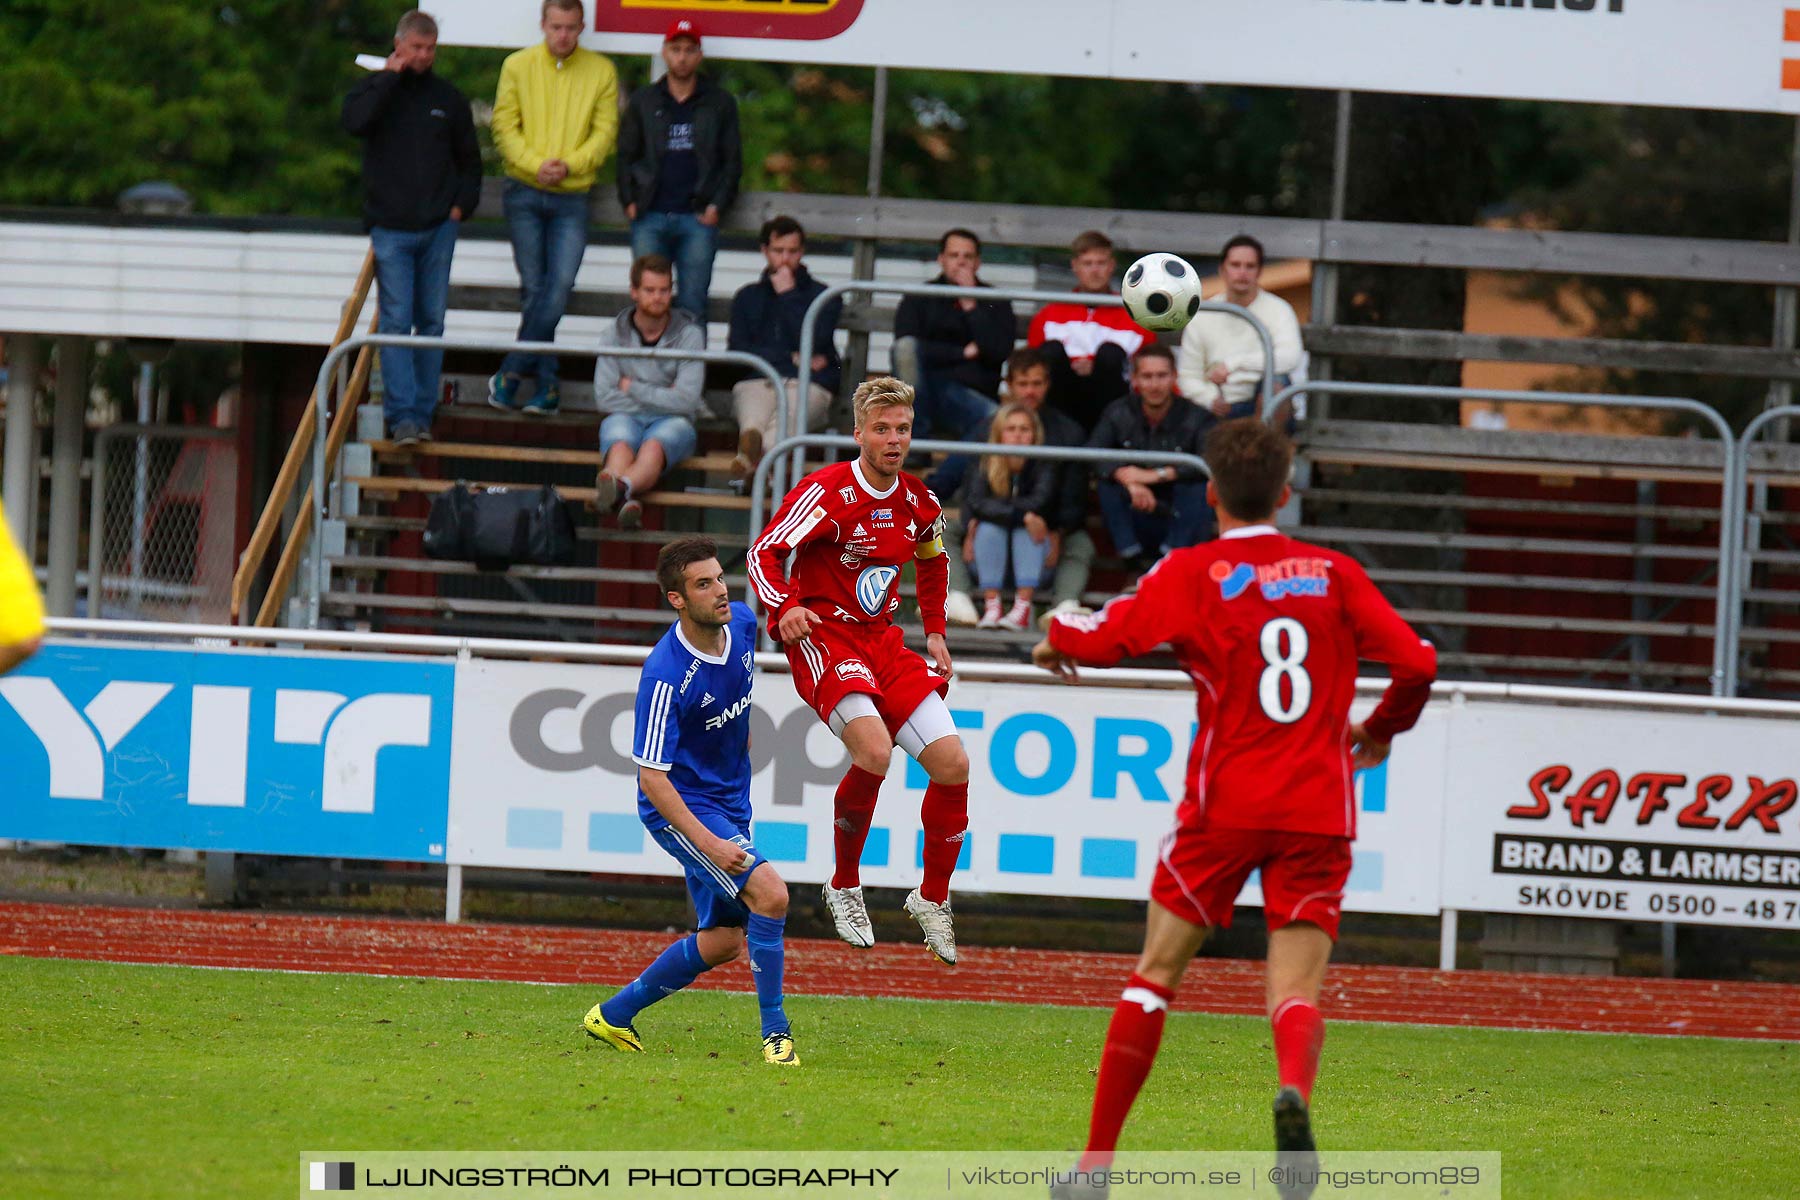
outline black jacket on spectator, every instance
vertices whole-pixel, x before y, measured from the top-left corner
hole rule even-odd
[[[694,148],[699,173],[691,206],[697,213],[715,205],[721,213],[728,209],[738,194],[741,171],[741,150],[738,110],[734,96],[702,75],[697,78],[694,96]],[[658,174],[668,135],[669,113],[675,103],[664,77],[633,92],[621,118],[616,147],[618,195],[622,206],[638,205],[640,218],[656,196]]]
[[[758,280],[743,287],[734,296],[730,311],[728,349],[761,356],[784,378],[796,378],[798,371],[795,355],[799,349],[802,322],[807,309],[826,288],[801,265],[795,267],[795,286],[785,293],[777,293],[769,281],[770,271],[766,267]],[[812,381],[835,393],[840,383],[841,365],[832,337],[842,310],[842,298],[835,298],[823,307],[815,324],[813,350],[827,359],[824,368],[811,374]]]
[[[907,296],[902,299],[895,316],[894,333],[896,338],[910,336],[919,339],[921,365],[926,371],[947,373],[952,379],[993,398],[998,396],[1001,369],[1014,344],[1016,325],[1011,304],[1005,301],[978,301],[974,310],[964,312],[955,299],[941,297]],[[964,358],[964,349],[971,341],[979,348],[976,359]],[[949,281],[941,274],[929,282],[946,285]]]
[[[1090,447],[1126,451],[1201,454],[1208,434],[1218,420],[1213,414],[1176,395],[1162,421],[1153,427],[1144,414],[1141,398],[1134,392],[1113,401],[1103,412],[1088,442]],[[1146,466],[1135,454],[1128,453],[1099,467],[1102,478],[1107,478],[1120,466]],[[1204,479],[1204,474],[1197,468],[1182,466],[1176,468],[1178,482],[1191,482]],[[1151,485],[1161,502],[1168,502],[1173,483]]]
[[[1057,473],[1052,462],[1028,458],[1023,469],[1014,474],[1011,492],[1004,496],[995,494],[988,481],[985,460],[976,460],[969,471],[963,487],[964,521],[983,521],[1010,528],[1021,525],[1026,514],[1035,512],[1050,524],[1054,524],[1051,508]]]
[[[448,218],[453,207],[459,207],[464,221],[472,216],[480,199],[482,168],[469,102],[455,86],[431,73],[380,71],[369,74],[346,94],[340,115],[344,130],[363,140],[363,218],[365,230],[379,227],[411,232],[432,228]]]
[[[1051,511],[1043,513],[1054,531],[1067,532],[1085,527],[1089,509],[1089,467],[1086,463],[1045,461],[1056,475],[1054,496],[1051,502]],[[1078,423],[1067,415],[1046,405],[1041,405],[1036,411],[1044,430],[1044,446],[1078,447],[1086,444],[1087,436]]]

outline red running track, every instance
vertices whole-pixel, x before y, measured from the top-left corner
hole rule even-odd
[[[617,986],[628,982],[670,939],[663,933],[235,912],[149,910],[57,904],[0,903],[0,954],[122,962]],[[1778,984],[1562,976],[1339,965],[1328,974],[1322,1008],[1331,1019],[1519,1029],[1800,1040],[1800,987]],[[797,939],[788,942],[787,987],[793,994],[879,996],[1111,1007],[1133,962],[1127,955],[966,946],[955,970],[938,966],[920,945],[887,943],[862,951],[831,940]],[[1264,1012],[1260,963],[1240,960],[1206,960],[1190,971],[1174,1007],[1179,1011],[1258,1015]],[[746,969],[735,964],[703,977],[696,987],[752,991]]]

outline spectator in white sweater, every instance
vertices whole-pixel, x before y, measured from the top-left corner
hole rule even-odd
[[[1184,397],[1225,419],[1257,413],[1260,404],[1265,358],[1262,343],[1253,326],[1229,313],[1202,311],[1185,327],[1181,341],[1180,389]],[[1264,258],[1261,244],[1249,235],[1231,237],[1222,251],[1220,271],[1226,288],[1218,298],[1246,309],[1267,327],[1273,343],[1276,387],[1286,387],[1300,362],[1303,349],[1297,317],[1292,307],[1278,296],[1259,287]]]

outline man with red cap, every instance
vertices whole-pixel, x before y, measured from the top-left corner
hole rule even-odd
[[[632,258],[659,253],[675,264],[676,304],[703,323],[720,218],[736,197],[742,168],[737,104],[731,94],[701,74],[701,28],[692,18],[680,17],[670,23],[662,49],[667,74],[632,94],[622,120],[617,145],[619,199],[631,224]]]

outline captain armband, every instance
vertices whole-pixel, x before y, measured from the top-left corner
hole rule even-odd
[[[924,538],[919,541],[915,554],[916,559],[925,560],[940,556],[944,550],[943,542],[945,522],[942,512],[927,530]]]

